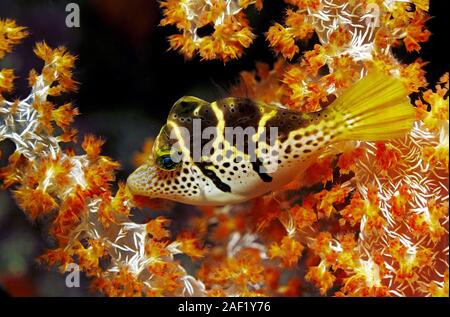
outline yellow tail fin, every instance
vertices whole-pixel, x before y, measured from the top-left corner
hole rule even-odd
[[[337,99],[327,108],[334,113],[336,119],[343,122],[345,126],[343,133],[339,134],[336,140],[347,140],[378,141],[391,139],[401,137],[410,131],[415,118],[414,107],[410,104],[407,91],[402,82],[398,79],[379,72],[373,72],[358,82]]]

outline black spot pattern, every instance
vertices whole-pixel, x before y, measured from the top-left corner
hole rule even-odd
[[[202,173],[212,181],[216,187],[224,192],[231,192],[231,187],[227,184],[223,183],[219,177],[218,177],[214,171],[208,168],[212,164],[203,162],[199,162],[197,163],[193,163],[198,166]]]
[[[256,162],[252,162],[252,165],[253,169],[258,175],[261,179],[262,181],[266,182],[270,182],[272,181],[272,177],[268,175],[265,171],[265,169],[261,162],[262,161],[257,160]]]

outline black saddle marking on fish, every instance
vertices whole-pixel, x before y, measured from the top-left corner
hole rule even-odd
[[[243,98],[226,98],[221,100],[217,101],[218,108],[222,111],[224,118],[226,127],[240,127],[244,128],[248,127],[252,127],[256,130],[262,115],[260,110],[260,106],[256,103],[249,99]]]
[[[288,138],[289,133],[300,128],[304,128],[310,124],[309,120],[306,120],[308,116],[298,112],[290,110],[284,109],[277,109],[276,115],[267,121],[265,127],[269,131],[270,127],[276,127],[278,134],[278,138],[281,142],[285,142]],[[269,133],[266,136],[266,143],[269,144]]]
[[[227,184],[223,183],[219,177],[218,177],[214,171],[207,168],[208,166],[212,166],[213,164],[206,162],[196,162],[195,164],[198,166],[202,173],[212,181],[217,188],[224,192],[231,192],[231,187]]]
[[[223,113],[224,123],[225,127],[234,129],[241,128],[245,131],[248,128],[253,128],[252,131],[257,131],[262,114],[261,110],[259,105],[251,100],[246,98],[226,98],[216,102],[219,109]],[[239,150],[246,154],[249,154],[249,143],[253,135],[244,134],[243,144],[238,144],[237,136],[234,132],[230,140],[231,144]]]
[[[255,160],[257,161],[251,163],[254,171],[256,172],[263,182],[270,182],[274,179],[266,173],[264,167],[259,159]]]
[[[201,136],[195,135],[193,128],[193,120],[197,119],[201,120],[201,130],[211,127],[216,127],[218,124],[217,118],[211,108],[210,103],[196,98],[187,97],[181,99],[174,104],[169,114],[169,119],[179,127],[186,128],[189,132],[190,138],[188,144],[191,159],[193,154],[194,137],[200,138],[201,148],[202,150],[206,144],[211,140],[206,138],[201,138]],[[174,139],[167,139],[167,143],[172,145],[177,141]],[[169,128],[166,134],[170,135],[171,130]],[[198,106],[198,110],[196,113],[195,111]]]
[[[191,116],[192,111],[198,106],[198,103],[185,101],[183,101],[179,103],[178,107],[174,111],[178,116],[187,118]]]

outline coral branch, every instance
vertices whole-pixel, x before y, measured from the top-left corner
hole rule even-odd
[[[58,242],[58,248],[47,251],[40,259],[51,265],[57,264],[63,273],[70,263],[77,263],[82,271],[93,280],[93,286],[107,295],[120,296],[164,295],[202,295],[204,291],[203,284],[187,274],[183,267],[174,260],[174,256],[185,250],[188,255],[193,251],[184,245],[195,243],[195,239],[170,241],[170,235],[149,237],[145,224],[135,224],[128,219],[132,204],[125,188],[121,183],[116,194],[112,194],[111,183],[115,178],[114,174],[120,164],[100,154],[103,141],[91,136],[85,137],[82,144],[85,154],[75,155],[73,151],[63,151],[60,145],[63,141],[74,145],[76,132],[70,125],[78,111],[69,104],[57,106],[48,101],[48,96],[56,96],[76,88],[71,73],[76,58],[62,48],[52,49],[44,43],[37,43],[34,53],[46,62],[40,74],[32,70],[30,76],[31,94],[24,99],[13,102],[0,98],[0,141],[8,139],[15,143],[16,149],[9,159],[9,165],[0,170],[4,188],[14,187],[13,192],[19,206],[32,220],[48,214],[52,216],[51,232]],[[1,46],[10,52],[12,44],[17,44],[18,38],[24,35],[22,28],[16,28],[15,37],[8,32]],[[11,71],[1,70],[1,91],[12,91]],[[12,21],[1,22],[11,27],[16,26]]]

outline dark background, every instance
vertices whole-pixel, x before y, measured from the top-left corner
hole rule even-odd
[[[253,69],[256,61],[272,63],[275,59],[263,36],[273,22],[282,20],[284,4],[282,0],[266,0],[261,14],[250,8],[248,12],[254,32],[258,37],[240,60],[224,63],[220,61],[200,62],[199,57],[187,62],[177,52],[169,51],[166,37],[176,32],[174,28],[157,26],[161,17],[157,2],[150,0],[107,0],[61,1],[0,0],[0,18],[14,18],[18,24],[29,28],[30,36],[0,63],[0,67],[14,68],[18,77],[14,97],[25,97],[28,93],[26,79],[30,68],[40,69],[43,63],[31,53],[35,42],[45,40],[52,48],[64,44],[72,54],[78,55],[74,77],[80,84],[79,91],[67,97],[79,108],[82,114],[77,119],[75,124],[81,134],[92,133],[107,139],[103,153],[119,161],[123,167],[117,178],[125,179],[132,169],[132,153],[139,150],[146,137],[154,136],[158,131],[173,103],[183,95],[193,95],[208,100],[214,100],[227,95],[227,88],[236,81],[239,71]],[[63,277],[55,272],[44,273],[31,264],[45,246],[45,240],[37,226],[31,226],[6,192],[0,192],[0,281],[15,295],[59,295],[76,296],[86,294],[86,286],[79,289],[67,289],[64,285]],[[432,0],[430,8],[431,19],[427,24],[433,34],[429,42],[424,44],[420,55],[424,61],[430,62],[426,67],[428,80],[432,85],[448,68],[448,0]],[[79,3],[81,12],[81,28],[67,28],[65,24],[65,5],[71,2]],[[401,49],[396,51],[397,58],[405,62],[414,61],[420,54],[406,54]],[[8,153],[8,145],[2,144],[2,150]],[[314,44],[314,39],[305,46]]]

